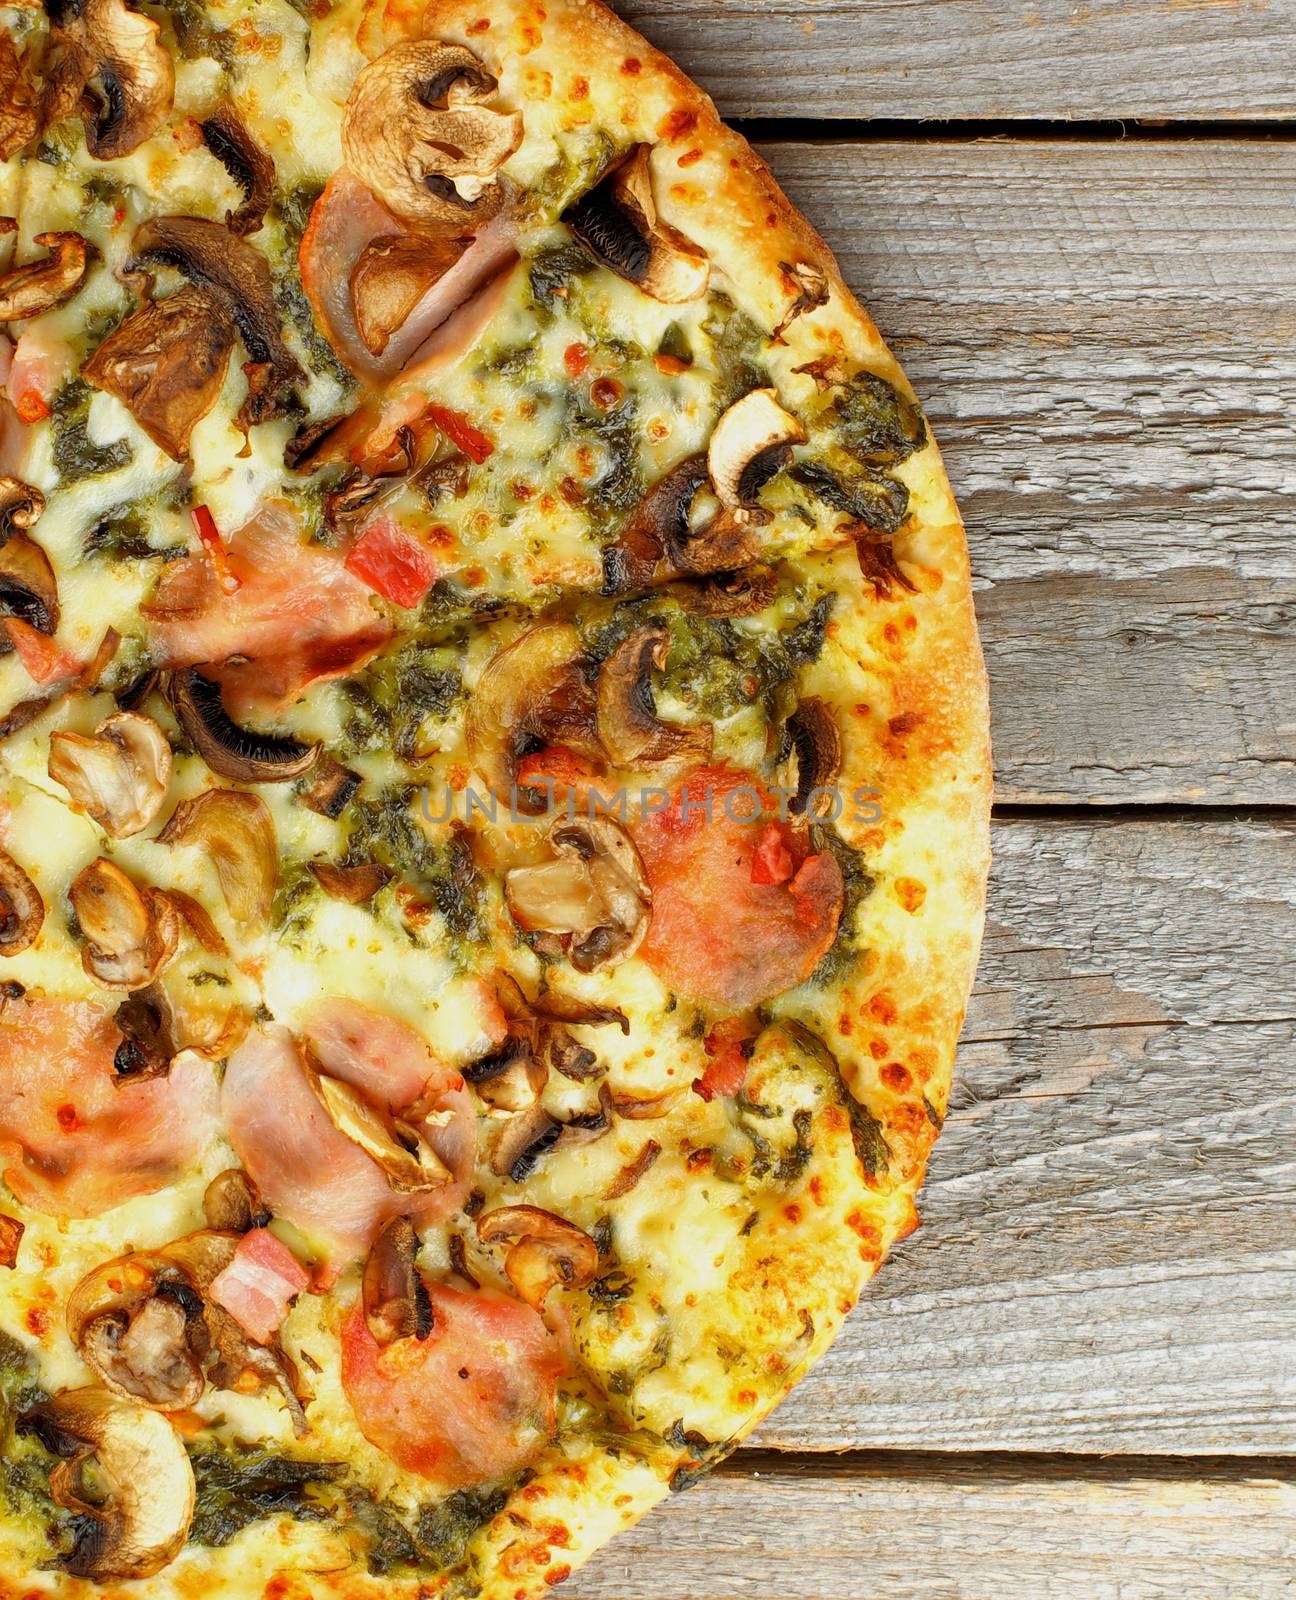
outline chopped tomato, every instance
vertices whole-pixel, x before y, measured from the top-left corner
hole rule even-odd
[[[730,1018],[719,1022],[704,1041],[704,1049],[709,1059],[702,1076],[693,1083],[693,1090],[706,1102],[719,1096],[734,1096],[742,1089],[746,1077],[748,1057],[744,1047],[746,1030],[740,1019]]]
[[[774,885],[786,882],[793,877],[794,869],[793,859],[776,824],[770,823],[761,833],[756,845],[752,860],[751,879],[754,884]]]
[[[390,518],[381,518],[368,527],[360,537],[345,561],[346,568],[391,603],[406,609],[415,608],[431,588],[437,576],[437,568],[430,555],[416,539],[406,533]]]
[[[481,464],[489,458],[494,449],[493,442],[459,412],[433,402],[427,408],[427,413],[449,440],[475,463]]]
[[[613,378],[598,378],[591,387],[591,397],[595,405],[604,410],[612,408],[620,403],[625,393],[622,385]]]
[[[20,421],[29,424],[46,418],[51,414],[50,408],[42,396],[34,390],[28,389],[19,395],[15,408]]]
[[[373,1338],[359,1304],[352,1309],[342,1326],[342,1383],[364,1437],[404,1468],[450,1489],[503,1479],[524,1467],[554,1435],[556,1381],[564,1365],[557,1342],[534,1311],[520,1303],[484,1293],[466,1293],[429,1280],[425,1282],[432,1308],[434,1326],[426,1340],[408,1336],[383,1347]]]
[[[518,764],[516,781],[518,789],[531,788],[544,791],[552,808],[561,808],[570,792],[584,793],[595,776],[589,762],[563,745],[550,745],[527,756]]]
[[[830,854],[807,855],[805,840],[786,825],[737,820],[772,809],[773,802],[749,776],[725,767],[700,768],[671,797],[665,809],[644,815],[633,832],[653,893],[651,921],[639,953],[676,992],[739,1009],[749,1008],[805,981],[835,938],[843,904],[843,881],[836,859]],[[754,869],[758,843],[766,826],[775,827],[795,869],[789,881],[761,883]]]
[[[210,1297],[227,1311],[251,1338],[262,1344],[267,1343],[278,1330],[294,1298],[309,1287],[312,1278],[285,1244],[266,1228],[255,1228],[242,1237],[228,1266],[213,1279],[209,1288]]]
[[[569,375],[574,379],[578,379],[587,372],[590,362],[589,351],[582,343],[573,343],[564,350],[564,364]]]
[[[241,581],[231,569],[225,547],[210,511],[205,505],[198,505],[191,510],[191,520],[221,588],[226,594],[234,594],[241,586]]]
[[[53,640],[19,618],[8,617],[3,619],[4,628],[13,647],[30,677],[36,682],[43,684],[55,679],[73,676],[80,670],[80,661],[60,649]]]

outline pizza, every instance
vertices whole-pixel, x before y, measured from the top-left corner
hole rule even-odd
[[[592,0],[55,0],[8,3],[0,36],[0,1423],[0,1594],[510,1598],[545,1593],[615,1533],[722,1461],[824,1352],[889,1247],[916,1225],[915,1192],[943,1115],[982,923],[990,778],[985,691],[961,521],[920,405],[823,244],[699,89]]]

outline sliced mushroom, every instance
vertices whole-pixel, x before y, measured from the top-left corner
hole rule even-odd
[[[176,77],[171,56],[161,41],[159,23],[127,7],[123,0],[84,0],[58,35],[70,54],[64,64],[64,80],[76,77],[78,90],[84,86],[92,90],[81,108],[90,155],[102,161],[127,156],[154,133],[171,108]]]
[[[216,774],[244,783],[284,782],[295,779],[314,765],[322,749],[320,744],[305,745],[290,737],[249,731],[235,723],[226,712],[219,685],[204,676],[194,667],[167,674],[163,687],[172,708],[194,748]]]
[[[91,737],[59,731],[51,734],[48,775],[67,789],[74,802],[113,838],[125,838],[146,828],[158,814],[170,783],[172,764],[171,749],[159,725],[146,715],[130,711],[116,713],[100,723]]]
[[[268,924],[278,877],[278,846],[273,820],[266,802],[259,796],[229,789],[210,789],[179,805],[158,837],[161,844],[200,846],[213,864],[230,913],[237,921],[260,928]]]
[[[841,732],[831,710],[823,700],[813,697],[802,701],[786,723],[797,761],[795,794],[790,803],[790,810],[797,815],[806,814],[815,791],[829,789],[840,775],[843,750]]]
[[[13,268],[0,278],[0,323],[34,318],[67,301],[81,288],[89,271],[92,249],[81,235],[74,232],[44,232],[35,236],[34,243],[47,249],[50,253],[42,259]]]
[[[531,1005],[535,1012],[543,1017],[577,1025],[600,1026],[615,1025],[628,1037],[630,1030],[629,1018],[618,1008],[591,1003],[552,989],[542,992]]]
[[[0,744],[28,726],[57,703],[76,691],[98,687],[121,642],[121,637],[114,628],[108,628],[93,656],[77,672],[55,679],[52,687],[43,693],[28,698],[15,705],[0,720]]]
[[[144,223],[134,237],[136,266],[164,265],[177,269],[215,301],[219,309],[236,324],[250,358],[249,395],[240,414],[240,423],[257,423],[279,412],[287,386],[304,378],[303,369],[283,341],[268,262],[256,248],[216,222],[192,217],[156,217]]]
[[[240,1234],[268,1225],[272,1213],[264,1206],[259,1190],[246,1171],[241,1168],[230,1168],[220,1173],[209,1182],[203,1194],[203,1211],[208,1228]]]
[[[522,116],[491,109],[485,104],[497,90],[497,81],[467,47],[430,40],[409,40],[395,45],[357,75],[342,118],[342,145],[346,165],[399,220],[427,234],[478,226],[500,211],[504,196],[500,184],[490,181],[522,140]]]
[[[598,259],[653,298],[668,304],[696,300],[706,291],[711,267],[706,252],[658,216],[651,182],[651,146],[640,144],[616,167],[566,210],[563,220]]]
[[[214,113],[200,124],[207,147],[243,191],[244,201],[235,211],[226,213],[225,225],[234,234],[243,236],[258,232],[273,198],[275,174],[274,160],[254,139],[234,105],[227,99],[219,105]]]
[[[69,1336],[86,1362],[109,1389],[127,1399],[160,1409],[172,1410],[193,1406],[203,1394],[205,1383],[200,1359],[202,1339],[195,1336],[203,1302],[185,1272],[162,1252],[138,1252],[104,1262],[79,1281],[67,1303],[66,1319]]]
[[[167,1076],[181,1047],[176,1034],[175,1016],[166,992],[161,985],[155,983],[130,995],[118,1008],[113,1022],[123,1036],[114,1056],[114,1070],[120,1082],[134,1082]]]
[[[772,567],[754,564],[730,573],[717,573],[702,581],[681,585],[678,592],[680,601],[686,610],[702,616],[730,618],[757,615],[772,603],[778,591],[778,576]]]
[[[211,411],[221,392],[235,341],[234,323],[219,312],[205,292],[189,287],[136,311],[108,336],[81,370],[87,382],[120,400],[159,447],[177,461],[188,461],[192,428]]]
[[[821,268],[809,262],[782,263],[780,267],[785,283],[793,297],[791,305],[771,335],[771,342],[777,344],[784,343],[783,335],[794,320],[828,303],[830,294],[827,276]]]
[[[308,862],[309,869],[326,894],[333,898],[353,905],[364,904],[373,898],[394,876],[392,870],[378,862],[367,862],[344,866],[328,862]]]
[[[595,698],[584,670],[578,633],[571,624],[554,622],[527,631],[489,662],[469,701],[465,730],[469,757],[494,794],[507,799],[516,779],[518,758],[528,746],[558,741],[578,753],[602,754],[594,733]]]
[[[757,507],[755,496],[766,481],[792,460],[792,444],[805,442],[806,435],[801,423],[782,408],[772,387],[753,390],[725,410],[716,423],[708,448],[708,468],[717,497],[739,522],[767,521],[770,515]]]
[[[301,792],[302,802],[309,810],[335,821],[347,807],[360,785],[361,779],[358,774],[342,766],[329,756],[322,755],[312,771],[310,782]]]
[[[39,490],[14,477],[0,475],[0,546],[20,531],[26,532],[35,525],[45,508],[45,498]]]
[[[530,1040],[520,1035],[513,1035],[497,1050],[465,1066],[462,1075],[473,1086],[481,1100],[497,1110],[516,1113],[527,1109],[536,1103],[547,1079],[547,1067],[533,1054]]]
[[[24,534],[13,534],[0,547],[0,615],[16,617],[49,638],[57,631],[60,614],[57,581],[47,556],[38,544]],[[0,655],[13,648],[6,638],[0,645]]]
[[[655,1139],[647,1139],[633,1160],[623,1167],[604,1192],[604,1199],[609,1200],[619,1199],[632,1190],[656,1161],[661,1152],[661,1145]]]
[[[41,129],[40,95],[30,71],[32,56],[30,52],[20,55],[14,38],[9,29],[0,30],[0,161],[9,161],[37,136]]]
[[[412,235],[378,237],[366,246],[352,271],[349,284],[352,312],[361,340],[373,356],[382,356],[394,332],[402,327],[427,290],[455,264],[469,246],[465,238],[433,239]]]
[[[307,1080],[333,1125],[381,1168],[394,1189],[402,1193],[417,1193],[443,1187],[453,1176],[431,1146],[420,1127],[385,1113],[350,1084],[326,1075],[310,1059],[304,1064]]]
[[[104,1387],[94,1385],[66,1391],[24,1413],[21,1424],[62,1460],[50,1473],[50,1494],[57,1504],[79,1515],[76,1543],[61,1565],[71,1575],[99,1582],[145,1578],[157,1573],[179,1553],[187,1538],[195,1501],[195,1480],[187,1453],[174,1426],[160,1413],[120,1399]],[[93,1491],[82,1481],[82,1467],[93,1458]]]
[[[685,1092],[683,1088],[673,1088],[648,1096],[635,1096],[611,1091],[610,1102],[617,1115],[626,1120],[655,1120],[666,1116]]]
[[[521,1183],[533,1172],[541,1160],[558,1142],[563,1132],[563,1124],[550,1116],[540,1104],[536,1104],[511,1117],[503,1126],[492,1153],[490,1165],[496,1175],[509,1178],[516,1183]]]
[[[78,873],[68,891],[85,943],[81,955],[86,972],[108,987],[138,990],[151,983],[174,955],[179,942],[179,919],[167,896],[151,888],[140,889],[113,863],[102,856]]]
[[[707,457],[702,452],[679,462],[645,494],[604,554],[604,594],[624,594],[640,588],[664,584],[686,575],[707,575],[732,571],[752,563],[759,551],[759,542],[752,529],[733,512],[717,505],[709,490]]]
[[[657,625],[635,629],[604,663],[599,674],[597,728],[599,738],[613,764],[620,767],[666,764],[680,771],[705,762],[711,751],[714,730],[710,725],[687,728],[663,722],[657,717],[652,684],[652,671],[663,667],[671,646],[667,628]]]
[[[593,1281],[598,1269],[598,1248],[588,1234],[563,1218],[530,1204],[502,1207],[479,1217],[476,1225],[479,1239],[484,1243],[516,1240],[505,1259],[505,1272],[518,1295],[537,1312],[542,1312],[549,1293],[556,1287],[583,1289]]]
[[[6,1214],[0,1214],[0,1268],[16,1269],[21,1241],[25,1231],[25,1224],[18,1219]]]
[[[362,1304],[367,1327],[378,1344],[384,1346],[402,1338],[427,1339],[433,1328],[433,1310],[429,1295],[415,1264],[419,1246],[418,1236],[409,1220],[401,1218],[388,1222],[375,1241],[366,1260],[361,1285]]]
[[[571,935],[569,958],[578,971],[591,972],[617,966],[635,953],[647,929],[652,896],[637,849],[626,831],[608,818],[579,819],[555,822],[546,837],[555,859],[542,864],[511,869],[505,877],[506,896],[515,919],[526,929]]]

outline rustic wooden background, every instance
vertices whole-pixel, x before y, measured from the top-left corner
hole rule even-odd
[[[690,71],[757,143],[792,196],[824,234],[925,398],[968,524],[993,701],[998,806],[988,939],[962,1048],[956,1099],[922,1197],[923,1226],[886,1267],[829,1357],[727,1467],[617,1542],[572,1583],[576,1600],[1152,1600],[1270,1600],[1296,1591],[1296,2],[1269,0],[621,0],[621,11]]]

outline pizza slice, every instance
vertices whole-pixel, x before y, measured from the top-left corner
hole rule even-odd
[[[545,1592],[615,1533],[730,1453],[824,1351],[886,1251],[915,1224],[914,1196],[941,1119],[981,929],[989,784],[985,695],[962,527],[933,440],[905,379],[819,239],[698,88],[598,4],[67,0],[0,7],[0,826],[0,1579],[29,1596],[98,1592],[522,1597]]]

